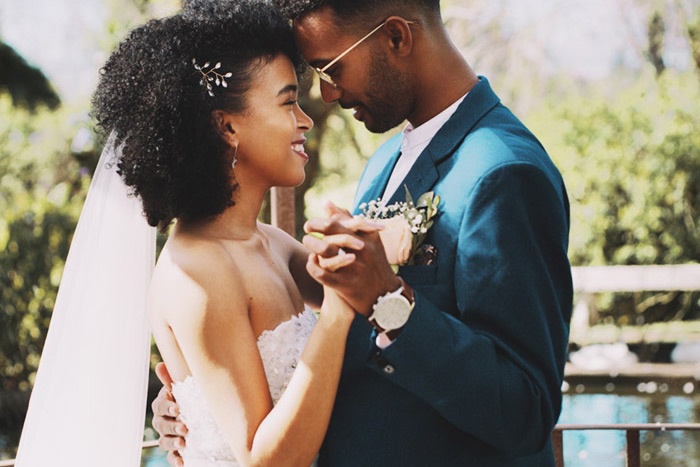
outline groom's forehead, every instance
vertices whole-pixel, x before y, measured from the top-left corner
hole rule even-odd
[[[345,34],[343,24],[337,17],[333,11],[329,8],[319,8],[308,13],[293,21],[294,34],[302,33],[306,36],[328,38],[339,37]]]
[[[336,51],[342,47],[349,35],[344,32],[342,27],[337,21],[332,12],[326,11],[315,11],[297,20],[293,23],[295,39],[304,58],[310,63],[318,61],[333,59],[337,55]]]

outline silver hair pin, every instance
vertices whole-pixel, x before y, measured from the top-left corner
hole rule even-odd
[[[202,66],[198,65],[194,57],[192,61],[194,67],[202,76],[199,82],[200,86],[205,86],[209,95],[214,98],[213,88],[212,83],[213,83],[217,86],[227,88],[228,86],[226,79],[231,77],[233,73],[229,72],[222,74],[216,71],[221,68],[221,62],[217,62],[212,68],[209,61],[205,62]]]

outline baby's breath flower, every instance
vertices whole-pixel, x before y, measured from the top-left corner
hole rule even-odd
[[[382,206],[381,199],[371,200],[358,206],[361,212],[360,216],[370,220],[380,221],[390,219],[396,216],[401,216],[408,222],[408,227],[413,235],[411,253],[408,260],[405,264],[411,264],[414,255],[422,243],[427,233],[433,222],[432,219],[437,213],[437,207],[440,201],[440,197],[431,192],[424,193],[415,203],[406,187],[406,202],[397,202],[388,206]],[[390,252],[386,257],[395,257],[394,252]]]

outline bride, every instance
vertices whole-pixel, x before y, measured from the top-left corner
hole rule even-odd
[[[264,2],[249,2],[207,20],[179,15],[151,22],[132,31],[105,64],[93,103],[98,123],[109,137],[99,168],[92,185],[72,247],[19,448],[18,467],[54,465],[136,465],[142,435],[145,388],[139,377],[120,373],[120,364],[94,355],[107,347],[106,356],[129,361],[137,376],[144,374],[144,344],[137,327],[139,310],[145,302],[157,346],[175,382],[173,388],[189,431],[183,457],[186,466],[310,465],[318,452],[331,414],[353,310],[331,290],[324,290],[306,274],[307,250],[286,233],[257,221],[266,194],[272,186],[298,186],[305,178],[304,135],[314,124],[297,104],[297,72],[302,66],[288,25]],[[118,192],[107,196],[109,202],[137,202],[149,225],[165,230],[175,221],[160,255],[145,299],[146,274],[126,273],[90,254],[110,254],[113,260],[126,262],[127,271],[138,269],[124,252],[136,249],[141,264],[148,264],[148,250],[134,240],[133,231],[117,234],[125,224],[102,206],[90,207],[111,174],[113,180],[118,172],[133,197]],[[101,416],[129,411],[113,404],[137,400],[129,422],[118,423],[113,436],[123,438],[119,452],[105,451],[99,443],[111,435],[94,426]],[[90,214],[110,226],[102,232],[83,226]],[[78,257],[82,244],[95,242],[104,237],[110,242]],[[97,276],[117,291],[111,295],[90,284]],[[86,293],[97,301],[80,312],[80,293]],[[340,247],[357,250],[363,246],[338,238]],[[336,268],[354,261],[353,253],[338,258]],[[97,389],[85,390],[87,376],[98,383]],[[146,232],[146,245],[154,246],[152,232]],[[83,347],[86,336],[95,336],[91,346]],[[320,308],[319,319],[308,307]],[[112,334],[122,339],[110,345]],[[110,437],[110,447],[120,442]]]

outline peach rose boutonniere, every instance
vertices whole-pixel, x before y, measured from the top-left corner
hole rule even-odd
[[[427,252],[432,254],[434,260],[435,248],[431,246],[422,244],[428,231],[434,223],[433,217],[437,214],[440,197],[432,192],[424,193],[414,202],[406,187],[406,202],[398,202],[388,206],[383,206],[380,199],[361,204],[359,207],[362,212],[359,216],[383,225],[384,229],[379,232],[387,258],[393,269],[397,271],[399,266],[416,264],[416,260]],[[421,261],[421,265],[430,263]]]

